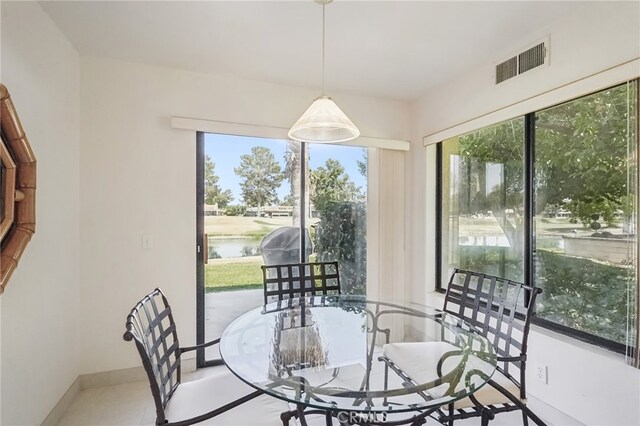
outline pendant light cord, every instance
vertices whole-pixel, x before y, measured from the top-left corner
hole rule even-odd
[[[322,18],[322,96],[325,96],[325,8],[326,2],[322,2],[322,9],[323,13]]]

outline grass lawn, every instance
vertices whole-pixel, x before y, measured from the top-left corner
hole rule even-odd
[[[263,261],[261,256],[250,256],[252,257],[221,259],[211,259],[205,267],[205,292],[209,293],[214,292],[231,291],[247,289],[258,289],[263,287],[263,277],[261,267]],[[316,261],[316,257],[313,253],[308,261],[312,262]]]
[[[262,256],[251,256],[249,257],[233,257],[218,259],[210,259],[205,268],[205,292],[215,292],[262,288],[263,282],[261,266],[262,262]],[[258,241],[270,232],[281,227],[292,225],[292,217],[265,218],[261,217],[226,216],[205,216],[205,231],[211,238],[235,238],[239,240],[254,239]],[[313,218],[308,220],[310,225],[317,223],[319,219]]]
[[[226,262],[222,259],[211,262],[205,266],[205,292],[211,292],[228,291],[245,289],[262,288],[263,283],[262,271],[260,267],[262,263],[261,257],[257,256],[244,261]]]
[[[233,237],[240,238],[244,237],[255,238],[260,238],[272,231],[283,226],[292,226],[292,217],[286,217],[266,218],[235,216],[205,216],[205,231],[209,236],[218,237]],[[319,219],[315,218],[310,218],[308,224],[311,225],[317,223]]]

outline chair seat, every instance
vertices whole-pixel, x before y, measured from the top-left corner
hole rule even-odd
[[[512,403],[509,399],[491,385],[486,384],[472,395],[484,406]],[[491,379],[504,388],[518,399],[521,391],[518,386],[503,374],[496,370]],[[475,405],[469,397],[458,400],[454,404],[454,409],[461,409],[475,407]]]
[[[423,383],[437,379],[437,374],[434,368],[424,368],[428,365],[433,367],[446,352],[460,350],[456,346],[443,342],[409,342],[405,343],[396,343],[388,344],[383,347],[383,354],[415,381]],[[490,385],[486,384],[473,394],[482,405],[491,405],[509,403],[509,399]],[[496,382],[517,397],[520,393],[518,386],[497,370],[491,378]],[[463,398],[454,402],[454,409],[461,409],[475,406],[470,398]],[[447,386],[441,386],[430,390],[430,394],[435,397],[441,397]],[[443,373],[449,371],[446,360],[443,365]],[[452,367],[455,365],[455,360],[451,357]]]
[[[238,399],[256,390],[240,381],[225,367],[213,367],[216,371],[201,379],[181,383],[176,390],[165,410],[166,417],[169,422],[180,421],[206,413]],[[290,409],[287,403],[269,395],[262,395],[200,424],[224,426],[252,426],[281,425],[280,414]]]

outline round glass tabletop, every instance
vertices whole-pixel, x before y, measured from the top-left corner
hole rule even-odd
[[[444,312],[429,308],[414,308],[367,300],[361,297],[341,295],[298,298],[274,303],[250,311],[235,320],[225,329],[220,342],[220,353],[225,363],[233,373],[248,384],[273,396],[309,407],[334,410],[383,412],[402,412],[434,408],[468,396],[486,383],[496,369],[496,357],[493,347],[488,340],[475,332],[460,319]]]

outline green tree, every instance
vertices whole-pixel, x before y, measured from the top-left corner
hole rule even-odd
[[[284,198],[280,203],[279,205],[284,206],[293,206],[295,211],[297,205],[296,202],[296,198],[291,194],[287,194]],[[294,225],[295,227],[295,222]]]
[[[284,155],[285,165],[284,174],[290,185],[290,194],[286,196],[283,205],[293,206],[292,219],[292,225],[296,226],[300,224],[300,209],[301,185],[300,180],[303,173],[306,175],[308,171],[309,157],[309,149],[305,150],[306,155],[305,170],[301,170],[302,156],[301,142],[289,140],[287,143],[287,148]],[[308,179],[305,179],[305,193],[307,198],[304,205],[308,207],[309,187]]]
[[[591,222],[591,215],[599,213],[607,223],[614,223],[616,210],[621,209],[626,212],[631,204],[627,198],[628,161],[629,153],[628,141],[633,139],[629,133],[628,118],[635,116],[635,111],[629,109],[627,86],[623,85],[557,106],[540,112],[536,114],[535,184],[537,189],[536,212],[540,213],[549,205],[563,206],[586,225]],[[502,184],[494,195],[476,200],[467,200],[472,209],[491,209],[495,214],[507,208],[517,210],[522,203],[524,155],[524,123],[522,119],[515,119],[459,138],[459,151],[464,165],[479,163],[482,169],[487,162],[504,165]],[[479,171],[466,183],[482,179],[483,171]],[[498,191],[508,196],[499,196]],[[495,204],[500,199],[503,205]]]
[[[459,151],[462,175],[459,181],[460,213],[470,215],[491,211],[514,250],[523,247],[523,222],[524,148],[524,119],[516,119],[477,131],[459,138]],[[499,165],[501,170],[501,181],[487,192],[487,165]]]
[[[364,197],[360,189],[352,181],[339,161],[332,159],[328,159],[325,164],[311,171],[310,176],[311,185],[310,192],[311,201],[317,210],[321,212],[325,210],[330,203],[337,202],[349,202],[362,201]]]
[[[362,151],[362,158],[361,160],[357,160],[357,167],[359,172],[362,176],[366,178],[367,176],[367,149],[363,148]]]
[[[244,215],[246,211],[246,207],[245,206],[235,205],[231,205],[233,206],[228,206],[225,210],[225,215],[228,216],[240,216]]]
[[[222,190],[218,183],[219,179],[215,172],[215,164],[207,154],[205,157],[205,167],[204,171],[205,185],[204,184],[205,192],[205,204],[212,205],[217,204],[219,208],[224,209],[234,199],[230,190]]]
[[[544,202],[562,204],[585,224],[590,223],[592,214],[600,214],[604,221],[610,224],[615,223],[614,211],[628,207],[625,201],[628,190],[627,182],[628,176],[627,162],[629,155],[629,107],[627,86],[623,85],[607,90],[543,111],[537,115],[536,128],[537,184],[545,190],[537,192],[546,194]]]
[[[257,208],[259,216],[262,206],[277,201],[277,195],[276,190],[280,185],[284,177],[281,167],[275,159],[273,154],[269,148],[262,146],[256,146],[251,149],[251,154],[240,155],[241,161],[240,166],[234,168],[234,172],[243,179],[240,184],[243,198],[246,205]]]

